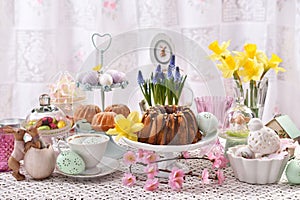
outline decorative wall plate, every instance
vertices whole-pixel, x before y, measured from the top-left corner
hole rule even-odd
[[[170,37],[163,33],[160,33],[156,35],[151,42],[150,49],[150,56],[151,60],[153,63],[168,64],[174,52],[174,45],[172,42]]]

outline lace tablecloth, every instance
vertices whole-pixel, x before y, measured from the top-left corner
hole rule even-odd
[[[300,193],[299,186],[295,185],[293,186],[288,184],[284,176],[279,183],[266,185],[255,185],[239,182],[234,176],[232,169],[229,167],[225,169],[224,174],[227,178],[221,186],[214,183],[203,185],[197,177],[186,177],[183,188],[180,192],[173,192],[167,184],[160,184],[159,189],[153,193],[143,190],[144,182],[139,180],[132,188],[123,186],[121,182],[124,172],[128,170],[120,160],[120,170],[111,174],[100,177],[87,179],[83,179],[68,177],[55,172],[49,178],[42,180],[34,180],[29,177],[23,169],[21,170],[26,176],[26,180],[22,181],[17,181],[12,177],[11,172],[0,173],[0,199],[89,199],[171,199],[173,200],[180,199],[262,199],[266,200],[270,199],[300,199]],[[188,163],[190,169],[194,171],[200,172],[205,168],[211,168],[211,163],[203,160],[190,160]]]

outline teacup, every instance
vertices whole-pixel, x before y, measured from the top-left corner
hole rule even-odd
[[[100,163],[106,150],[107,145],[109,140],[109,137],[101,134],[83,133],[84,134],[76,134],[67,138],[66,141],[59,141],[58,146],[59,151],[61,152],[60,147],[61,144],[64,143],[74,152],[76,153],[84,160],[85,164],[85,173],[96,173],[100,170],[95,167]]]

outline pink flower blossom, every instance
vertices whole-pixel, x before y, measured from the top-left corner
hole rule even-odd
[[[110,5],[110,6],[113,11],[116,7],[116,3],[115,2],[111,2]]]
[[[208,159],[212,161],[213,160],[217,157],[215,156],[214,152],[209,152],[207,155]]]
[[[136,182],[136,177],[134,176],[130,173],[125,173],[123,178],[122,179],[122,184],[125,186],[132,187]]]
[[[190,155],[188,151],[184,151],[183,153],[182,151],[182,156],[187,159],[188,158],[190,158]]]
[[[207,169],[204,169],[202,172],[202,183],[205,184],[209,184],[210,182],[209,177],[209,173]]]
[[[184,174],[183,170],[179,169],[173,168],[170,175],[169,176],[169,182],[168,182],[172,190],[179,191],[181,190],[183,182],[184,182]]]
[[[144,157],[147,152],[147,151],[142,149],[138,149],[137,156],[137,161],[140,162],[144,162]]]
[[[153,163],[159,160],[159,157],[156,153],[152,152],[146,152],[144,155],[144,163],[147,164]]]
[[[213,168],[223,168],[227,166],[228,161],[226,157],[225,157],[223,153],[219,152],[211,152],[207,154],[207,158],[212,161],[213,161]]]
[[[224,182],[225,178],[225,177],[222,170],[220,169],[218,169],[218,171],[216,173],[218,180],[218,184],[222,184]]]
[[[158,168],[157,164],[149,164],[144,170],[145,174],[146,172],[147,174],[148,179],[154,179],[154,178],[158,173]]]
[[[104,7],[108,7],[109,3],[108,1],[104,1],[103,4]]]
[[[227,158],[222,154],[223,155],[220,155],[218,159],[221,160],[221,165],[220,163],[219,168],[225,168],[226,167],[228,162],[229,162]]]
[[[155,191],[157,188],[158,190],[159,182],[157,178],[154,179],[148,179],[145,184],[144,189],[147,191]]]
[[[135,154],[131,151],[128,151],[128,152],[124,154],[123,159],[124,159],[124,163],[128,165],[135,164],[136,162],[136,158]]]

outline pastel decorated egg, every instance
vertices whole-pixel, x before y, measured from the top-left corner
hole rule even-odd
[[[111,75],[113,79],[113,83],[120,83],[126,80],[126,74],[122,72],[115,70],[109,70],[105,72]]]
[[[90,72],[86,72],[83,76],[81,83],[84,84],[90,84],[90,85],[94,86],[98,84],[98,73],[95,71],[88,71]]]
[[[62,151],[58,156],[56,162],[58,169],[63,172],[67,174],[78,174],[84,171],[85,169],[85,164],[82,158],[76,153],[70,150],[66,150],[68,151]]]
[[[256,131],[262,129],[264,126],[263,122],[258,118],[252,118],[248,123],[248,127],[250,131]]]
[[[113,84],[113,79],[111,75],[106,73],[105,73],[101,75],[99,79],[100,84],[102,85],[109,86]]]
[[[203,133],[207,135],[213,133],[217,131],[218,125],[218,119],[212,113],[208,112],[201,112],[196,115],[198,127]]]
[[[292,160],[288,163],[288,164],[286,168],[286,171],[285,171],[287,179],[288,179],[289,183],[294,184],[300,184],[300,160],[296,159]]]
[[[280,147],[280,139],[276,132],[270,128],[265,126],[263,126],[263,128],[254,131],[250,131],[247,141],[248,144],[250,149],[255,153],[263,155],[275,153]]]

